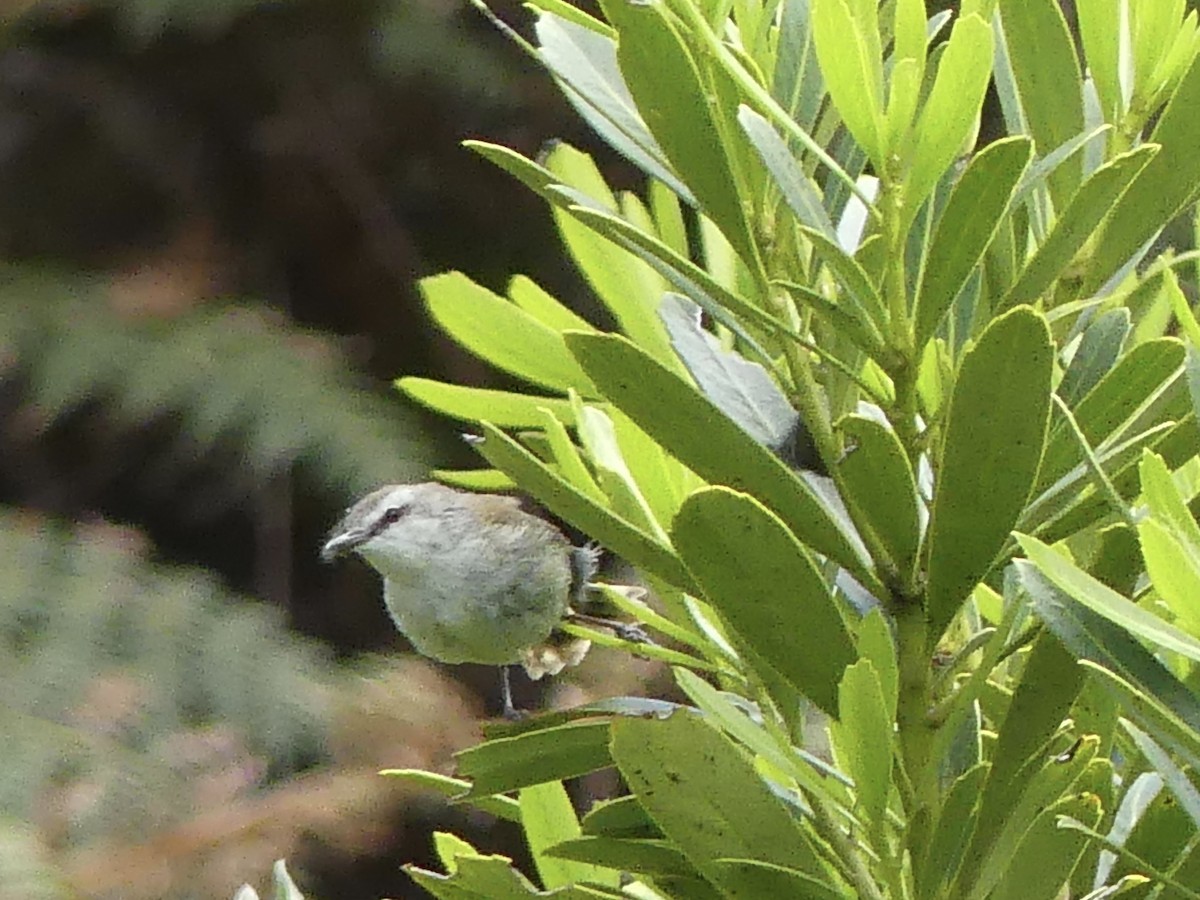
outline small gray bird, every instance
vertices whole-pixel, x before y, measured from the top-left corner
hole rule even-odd
[[[513,715],[507,665],[519,662],[533,680],[579,663],[588,651],[591,642],[555,631],[564,621],[605,626],[632,641],[646,640],[639,628],[579,613],[597,566],[598,551],[591,547],[574,547],[555,526],[520,509],[516,497],[468,493],[434,483],[383,486],[354,504],[331,532],[320,553],[327,562],[347,553],[356,552],[384,577],[384,602],[395,624],[420,653],[445,663],[482,663],[502,666],[505,715]]]

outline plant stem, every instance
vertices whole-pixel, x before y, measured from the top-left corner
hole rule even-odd
[[[876,880],[860,852],[820,799],[810,795],[809,800],[813,810],[813,823],[817,830],[829,843],[846,868],[846,873],[857,892],[858,897],[873,900],[883,900],[883,895],[880,891]]]
[[[901,759],[911,787],[907,813],[909,824],[907,845],[913,860],[920,859],[927,844],[928,832],[938,801],[937,759],[934,751],[937,732],[928,720],[927,713],[931,701],[932,679],[928,642],[928,632],[923,608],[919,603],[908,601],[894,610],[899,670],[899,684],[897,722]]]

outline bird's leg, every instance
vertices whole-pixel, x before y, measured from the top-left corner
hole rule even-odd
[[[613,619],[578,612],[571,610],[566,617],[566,621],[570,623],[607,629],[613,632],[617,637],[632,643],[654,643],[648,634],[637,623],[628,623]]]
[[[523,718],[523,713],[514,708],[511,685],[511,665],[500,665],[502,697],[502,717],[507,720],[514,721]]]

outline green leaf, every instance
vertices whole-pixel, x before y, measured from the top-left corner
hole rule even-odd
[[[1154,519],[1147,519],[1138,524],[1138,532],[1146,568],[1156,592],[1182,629],[1194,636],[1200,636],[1200,609],[1197,609],[1196,599],[1200,594],[1200,564],[1195,545],[1187,546],[1162,524]]]
[[[1050,488],[1029,504],[1027,516],[1022,518],[1017,530],[1036,534],[1041,539],[1051,543],[1066,539],[1097,523],[1114,513],[1112,499],[1105,490],[1097,490],[1089,461],[1078,464]],[[1095,454],[1102,468],[1110,474],[1108,479],[1126,503],[1131,502],[1137,494],[1137,459],[1143,450],[1149,447],[1165,451],[1187,444],[1194,444],[1195,420],[1190,419],[1179,423],[1169,420]]]
[[[831,240],[836,240],[836,231],[823,204],[819,190],[802,168],[786,143],[767,120],[749,107],[743,105],[738,112],[738,121],[773,178],[785,201],[800,223],[821,233]]]
[[[1093,81],[1099,98],[1103,120],[1110,122],[1118,122],[1125,110],[1122,102],[1118,71],[1120,17],[1118,10],[1119,0],[1091,0],[1077,6],[1078,23],[1088,70]]]
[[[469,781],[423,770],[407,769],[383,769],[379,775],[397,778],[434,791],[449,799],[457,798],[467,793],[472,786]],[[521,820],[521,810],[519,804],[511,798],[501,795],[474,796],[466,803],[482,811],[501,819],[519,824]]]
[[[534,281],[522,274],[512,277],[508,287],[508,295],[512,302],[554,331],[574,330],[587,331],[596,329],[588,322],[568,308]]]
[[[1099,152],[1102,138],[1114,130],[1111,125],[1103,124],[1079,133],[1063,144],[1047,152],[1041,151],[1035,147],[1035,160],[1026,173],[1017,189],[1014,205],[1026,204],[1037,199],[1036,191],[1044,186],[1050,176],[1060,167],[1079,153]],[[1036,205],[1032,211],[1038,216],[1031,224],[1035,226],[1035,234],[1042,235],[1046,226],[1042,219],[1049,212]]]
[[[885,165],[882,50],[876,2],[867,0],[811,0],[811,24],[822,75],[835,108],[853,137],[866,152],[878,171]]]
[[[888,89],[887,120],[887,152],[899,158],[905,158],[908,154],[911,129],[924,81],[928,38],[925,4],[923,0],[897,0],[893,28],[894,44],[892,58],[892,68]]]
[[[832,300],[817,290],[803,285],[788,281],[775,282],[798,299],[824,321],[832,332],[845,338],[877,362],[887,359],[883,337],[877,326],[863,316],[862,311],[852,299],[845,303]]]
[[[661,275],[640,259],[626,252],[576,218],[562,201],[555,202],[554,191],[546,198],[551,201],[554,219],[570,255],[600,300],[610,309],[624,331],[632,338],[657,353],[666,351],[666,337],[656,315],[657,305],[665,284]],[[565,143],[558,143],[545,160],[546,169],[574,192],[580,192],[589,203],[611,215],[617,215],[617,202],[592,158]],[[584,330],[595,331],[589,324]]]
[[[953,27],[949,41],[940,59],[934,84],[915,127],[916,141],[913,151],[910,172],[904,191],[906,226],[914,219],[920,206],[929,196],[938,182],[960,154],[974,129],[991,73],[993,53],[992,31],[989,25],[977,15],[969,14],[958,19]]]
[[[1084,683],[1085,674],[1072,655],[1053,634],[1043,633],[1035,642],[1000,728],[989,772],[982,790],[968,857],[982,857],[1007,828],[1026,791],[1030,789],[1033,775],[1044,766],[1047,747],[1060,728]]]
[[[857,809],[871,827],[874,835],[884,835],[885,818],[892,781],[892,772],[894,719],[888,712],[878,676],[869,660],[860,660],[846,670],[838,689],[838,720],[830,723],[830,733],[839,765],[854,780]]]
[[[1099,738],[1090,735],[1080,738],[1074,746],[1063,740],[1060,747],[1066,752],[1053,754],[1029,767],[1024,779],[1024,789],[1013,807],[1009,810],[993,840],[989,842],[972,842],[965,855],[963,867],[949,896],[986,900],[1010,871],[1013,857],[1039,818],[1048,807],[1069,797],[1078,783],[1088,775],[1087,768],[1092,765],[1107,767],[1111,775],[1111,765],[1108,761],[1095,759]],[[1070,871],[1062,871],[1063,883],[1070,877]]]
[[[897,704],[899,685],[899,675],[896,649],[890,626],[882,611],[878,607],[873,609],[864,616],[858,628],[857,641],[858,654],[860,658],[870,661],[880,682],[884,706],[889,721],[894,720]]]
[[[1194,114],[1200,106],[1200,57],[1195,57],[1158,120],[1148,141],[1160,145],[1160,151],[1141,171],[1134,183],[1124,194],[1106,221],[1106,226],[1090,258],[1091,264],[1080,289],[1080,296],[1087,296],[1095,292],[1174,217],[1195,199],[1200,186],[1200,155],[1194,152],[1200,141],[1200,118]]]
[[[845,437],[851,448],[839,463],[838,468],[847,503],[859,529],[870,529],[882,544],[899,572],[907,574],[915,563],[920,541],[920,526],[916,483],[902,445],[893,431],[876,420],[853,414],[840,419],[836,427]]]
[[[563,184],[556,174],[506,147],[468,140],[463,144],[512,175],[549,203],[556,212],[563,211],[595,233],[590,235],[558,219],[573,248],[578,248],[603,291],[600,298],[610,306],[622,329],[635,341],[670,359],[666,338],[656,313],[662,282],[649,282],[657,274],[668,280],[725,324],[737,324],[706,291],[713,286],[712,279],[695,265],[683,259],[655,237],[645,233],[610,210],[616,207],[607,185],[590,178],[591,187],[602,195],[598,200],[580,189]],[[731,309],[740,306],[771,326],[774,320],[760,309],[732,296]],[[560,146],[556,151],[563,160],[577,160],[566,168],[588,172],[588,168]],[[650,269],[630,266],[630,252]],[[612,256],[613,273],[605,273],[606,260]],[[622,275],[632,276],[632,282],[622,283]],[[729,294],[718,286],[716,293]],[[589,324],[584,331],[594,330]]]
[[[462,386],[418,377],[405,377],[397,380],[394,385],[410,399],[438,413],[465,421],[478,422],[486,419],[502,427],[521,428],[541,428],[545,409],[549,411],[567,426],[574,426],[574,414],[570,401],[561,397],[552,397]]]
[[[845,252],[836,241],[831,241],[822,234],[801,226],[801,231],[813,243],[816,255],[832,272],[844,289],[841,296],[839,305],[853,317],[874,342],[886,325],[888,316],[882,300],[869,275],[857,260]]]
[[[937,34],[929,32],[934,20],[927,20],[924,0],[897,0],[893,25],[894,49],[894,58],[898,60],[910,58],[923,64],[926,54],[927,44],[935,38]]]
[[[1179,0],[1168,1],[1146,6],[1138,5],[1131,17],[1133,21],[1133,52],[1135,76],[1134,95],[1137,99],[1149,98],[1154,90],[1152,83],[1162,60],[1170,51],[1185,8],[1185,4]]]
[[[647,126],[678,174],[697,198],[703,211],[714,221],[748,264],[752,265],[758,254],[738,191],[737,183],[712,106],[712,97],[701,78],[695,63],[663,3],[632,4],[624,0],[601,0],[605,15],[618,31],[617,55],[623,77]]]
[[[677,667],[674,671],[678,685],[698,709],[707,716],[709,722],[769,764],[792,777],[812,796],[831,803],[842,802],[847,798],[830,783],[836,781],[847,787],[850,783],[849,778],[827,763],[804,753],[793,753],[782,747],[753,717],[756,705],[737,695],[717,690],[693,672]]]
[[[618,68],[616,46],[611,30],[564,1],[553,10],[538,17],[535,28],[540,45],[537,56],[557,79],[567,98],[597,134],[616,150],[648,174],[664,183],[689,202],[694,202],[689,191],[671,169],[671,165],[647,128],[631,97]],[[582,21],[569,21],[583,16]]]
[[[606,867],[606,871],[622,871],[647,875],[653,878],[664,876],[696,878],[698,872],[674,843],[659,839],[639,839],[604,837],[583,837],[558,844],[549,850],[550,856],[598,867]]]
[[[1043,155],[1066,142],[1083,129],[1082,79],[1071,34],[1056,0],[999,0],[1000,19],[1008,66],[1000,70],[998,80],[1004,90],[1013,92],[1020,109],[1019,121],[1009,121],[1010,132],[1023,131],[1033,138],[1039,154]],[[1076,158],[1057,168],[1050,178],[1050,189],[1056,207],[1062,210],[1079,185],[1081,166]]]
[[[953,190],[939,221],[926,263],[917,302],[916,321],[916,346],[919,351],[934,334],[971,274],[975,270],[1009,210],[1017,186],[1031,159],[1032,147],[1027,138],[1015,137],[994,142],[973,158]]]
[[[602,507],[609,507],[608,499],[597,484],[562,422],[547,410],[543,410],[541,426],[558,475],[583,494]]]
[[[1128,825],[1132,828],[1124,842],[1124,847],[1135,858],[1146,862],[1142,866],[1130,858],[1116,859],[1106,881],[1114,884],[1118,879],[1147,871],[1147,865],[1157,871],[1168,871],[1181,861],[1174,876],[1186,884],[1200,884],[1200,857],[1194,848],[1188,853],[1188,840],[1195,831],[1177,798],[1169,791],[1162,789],[1162,781],[1157,774],[1146,773],[1134,780],[1117,814],[1117,823]],[[1158,783],[1151,787],[1153,777]]]
[[[874,582],[860,549],[840,527],[823,501],[773,454],[720,412],[707,398],[626,339],[615,335],[568,334],[566,340],[584,368],[599,384],[606,397],[680,461],[703,478],[749,492],[767,504],[792,528],[798,538],[820,553],[831,557],[866,581]]]
[[[735,693],[716,690],[692,672],[676,667],[675,671],[677,682],[699,710],[707,715],[711,724],[796,782],[807,796],[796,800],[800,808],[807,811],[807,800],[818,799],[844,809],[850,802],[849,789],[853,786],[850,778],[826,760],[801,748],[787,745],[763,728],[762,714],[759,704]]]
[[[498,855],[482,855],[464,841],[446,833],[435,833],[434,838],[440,857],[444,860],[449,874],[436,873],[410,864],[404,866],[405,871],[421,887],[440,900],[527,900],[532,897],[550,897],[549,893],[540,891],[526,878],[512,866],[512,859]],[[554,900],[593,900],[596,896],[613,896],[569,886],[553,893]]]
[[[1153,647],[1176,653],[1200,663],[1200,641],[1114,591],[1035,538],[1019,534],[1018,539],[1024,551],[1043,574],[1062,591],[1081,604],[1107,619],[1129,633],[1150,643]]]
[[[750,859],[717,859],[711,866],[714,880],[720,885],[726,897],[744,900],[757,900],[761,898],[803,898],[807,900],[844,900],[848,895],[825,882],[808,874],[787,867]]]
[[[845,622],[814,562],[776,516],[751,497],[723,488],[711,488],[695,493],[685,501],[673,525],[672,536],[681,556],[715,609],[750,649],[822,709],[837,714],[837,686],[846,667],[856,658]]]
[[[1057,393],[1070,408],[1074,409],[1079,403],[1117,363],[1130,330],[1131,319],[1128,308],[1122,307],[1109,310],[1096,317],[1087,327],[1057,389]]]
[[[619,872],[615,869],[574,861],[551,851],[562,843],[578,839],[581,833],[572,803],[561,781],[553,781],[524,787],[518,793],[522,827],[542,884],[548,891],[581,881],[588,881],[615,887],[619,886]]]
[[[732,857],[750,859],[791,868],[828,883],[833,876],[790,811],[768,787],[745,755],[699,716],[681,711],[664,720],[622,718],[612,724],[612,755],[629,787],[655,822],[701,872],[714,879],[713,860]]]
[[[908,154],[912,141],[911,130],[920,96],[922,84],[924,55],[920,62],[914,58],[904,58],[894,62],[890,76],[886,120],[886,132],[884,142],[890,155],[901,159]]]
[[[1187,774],[1171,758],[1169,754],[1148,735],[1126,720],[1122,720],[1121,725],[1132,738],[1137,747],[1162,778],[1164,782],[1178,800],[1196,829],[1200,829],[1200,793]]]
[[[986,895],[989,900],[1030,900],[1034,898],[1054,898],[1062,895],[1063,886],[1078,863],[1089,843],[1085,834],[1059,826],[1060,817],[1066,816],[1083,822],[1093,829],[1099,825],[1104,812],[1097,796],[1088,792],[1062,798],[1047,808],[1035,819],[1012,856],[998,884]]]
[[[1200,529],[1185,500],[1175,482],[1173,475],[1162,457],[1150,451],[1144,451],[1140,467],[1141,487],[1152,518],[1159,521],[1185,544],[1200,550]]]
[[[553,14],[571,24],[611,39],[614,35],[613,30],[605,23],[563,0],[532,0],[529,4],[530,8]]]
[[[494,469],[488,469],[460,470],[435,469],[429,473],[432,478],[449,486],[471,491],[501,493],[515,491],[517,486],[507,475]]]
[[[718,322],[727,327],[762,358],[767,356],[746,328],[747,323],[765,329],[767,333],[788,332],[784,325],[769,314],[723,286],[707,272],[657,239],[635,228],[624,220],[595,209],[574,206],[569,209],[572,215],[620,248],[638,257],[652,267],[678,290],[696,303]],[[634,333],[629,336],[652,351],[654,344],[645,340],[638,341]],[[671,354],[664,351],[663,359],[678,365]],[[655,300],[655,310],[661,297]]]
[[[686,256],[688,254],[689,240],[679,197],[668,188],[662,181],[652,180],[648,187],[649,202],[657,233],[664,244],[676,253]]]
[[[923,858],[917,869],[918,896],[927,898],[948,896],[947,891],[961,865],[963,854],[974,830],[982,786],[989,770],[989,763],[981,762],[961,775],[951,784],[933,827]]]
[[[480,453],[495,467],[508,475],[521,487],[555,514],[568,521],[635,566],[676,586],[686,589],[692,583],[684,567],[671,549],[599,503],[548,467],[510,437],[485,421],[481,426],[486,439],[479,447]]]
[[[1124,434],[1132,421],[1141,420],[1147,405],[1156,394],[1160,394],[1180,379],[1185,355],[1184,345],[1175,338],[1162,338],[1137,345],[1127,352],[1073,410],[1081,431],[1091,446],[1098,448],[1107,446]],[[1065,428],[1053,430],[1047,447],[1038,481],[1039,491],[1051,485],[1081,461],[1081,455],[1073,435]]]
[[[597,478],[611,501],[615,512],[642,530],[666,542],[663,527],[650,507],[622,454],[611,418],[601,409],[589,406],[583,408],[579,416],[578,430],[580,438],[595,469]]]
[[[502,370],[534,383],[565,392],[574,389],[587,396],[594,396],[594,389],[563,345],[561,336],[509,301],[476,284],[461,272],[450,272],[422,279],[420,288],[429,312],[438,325],[464,347]]]
[[[1200,700],[1168,670],[1127,631],[1061,590],[1029,561],[1017,560],[1015,566],[1021,585],[1029,595],[1036,613],[1072,653],[1103,679],[1107,687],[1115,691],[1125,704],[1125,714],[1154,735],[1166,739],[1174,749],[1188,754],[1194,766],[1200,763]]]
[[[1079,188],[1045,240],[1029,260],[1016,282],[1000,302],[998,308],[1005,309],[1018,304],[1033,302],[1050,289],[1056,279],[1068,270],[1078,252],[1095,234],[1099,226],[1113,210],[1119,199],[1158,151],[1155,145],[1145,145],[1115,158],[1093,173]]]
[[[993,321],[962,359],[950,402],[944,440],[936,469],[938,476],[928,538],[928,617],[931,637],[940,635],[976,584],[990,568],[1020,516],[1035,480],[1044,445],[1049,412],[1053,350],[1046,320],[1024,306]]]
[[[624,838],[649,838],[659,836],[659,832],[635,796],[628,795],[609,800],[597,800],[581,821],[582,834],[595,837]]]
[[[462,799],[470,799],[585,774],[613,765],[608,750],[609,722],[574,722],[524,733],[511,737],[494,739],[456,754],[458,773],[472,782],[470,790]]]

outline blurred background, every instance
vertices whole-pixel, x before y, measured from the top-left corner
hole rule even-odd
[[[615,185],[636,186],[633,175],[590,139],[548,78],[464,0],[0,0],[0,532],[0,898],[228,898],[244,880],[265,888],[272,860],[281,856],[312,898],[420,897],[398,866],[430,860],[432,828],[455,829],[485,850],[521,856],[514,834],[486,817],[451,810],[376,775],[383,766],[450,770],[452,752],[477,741],[479,719],[497,708],[495,670],[437,667],[411,655],[384,615],[375,576],[357,562],[323,569],[315,558],[322,534],[358,494],[383,482],[422,479],[430,468],[474,464],[453,425],[411,409],[390,386],[403,373],[485,385],[493,376],[433,331],[414,290],[418,277],[455,268],[500,291],[511,274],[526,273],[587,316],[595,313],[579,279],[561,259],[551,220],[536,197],[458,145],[465,138],[486,138],[530,154],[559,137],[597,154]],[[651,669],[598,651],[579,673],[546,688],[518,680],[518,702],[528,706],[643,690]],[[529,14],[505,0],[495,11],[528,34]]]

